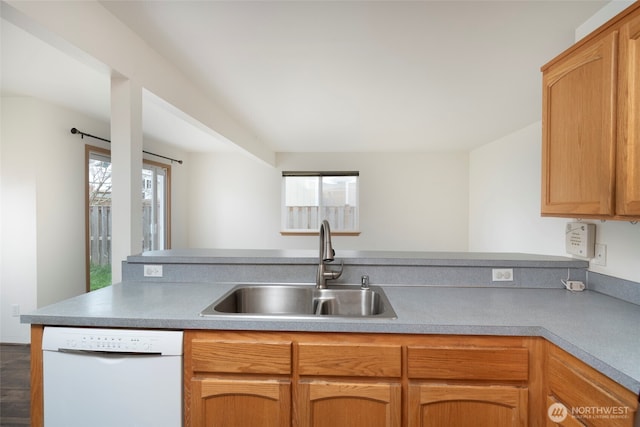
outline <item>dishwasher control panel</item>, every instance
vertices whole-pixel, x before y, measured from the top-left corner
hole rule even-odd
[[[182,331],[131,330],[109,329],[46,327],[43,336],[43,350],[60,351],[84,351],[160,354],[166,355],[173,354],[182,354]]]

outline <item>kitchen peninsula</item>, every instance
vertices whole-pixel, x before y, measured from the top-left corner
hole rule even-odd
[[[640,388],[640,305],[590,290],[592,274],[587,271],[588,262],[568,258],[521,254],[354,252],[336,251],[336,262],[344,262],[344,274],[332,286],[359,284],[361,275],[368,275],[372,284],[383,288],[398,317],[393,319],[327,317],[303,319],[269,316],[220,315],[203,317],[198,313],[240,283],[313,283],[318,260],[317,251],[170,250],[131,256],[123,266],[124,282],[43,308],[22,317],[23,323],[32,323],[34,371],[34,413],[38,413],[38,380],[39,340],[44,326],[60,326],[173,330],[185,330],[185,425],[203,425],[204,404],[217,398],[216,387],[252,384],[262,387],[267,380],[280,397],[272,410],[281,425],[290,425],[294,413],[301,426],[323,410],[311,396],[336,396],[346,388],[388,397],[379,400],[387,425],[418,426],[423,415],[447,400],[441,397],[454,392],[473,401],[475,392],[486,396],[489,391],[502,390],[492,398],[505,404],[506,414],[497,415],[487,409],[487,416],[509,419],[504,425],[547,425],[547,408],[556,401],[577,408],[596,405],[565,394],[560,386],[570,380],[589,388],[584,396],[596,390],[614,402],[606,405],[626,408],[630,417],[609,424],[577,414],[585,425],[632,425]],[[276,373],[256,370],[260,364],[245,358],[253,353],[280,366]],[[585,281],[586,292],[567,292],[560,280],[567,279]],[[162,277],[145,277],[145,267],[162,265]],[[493,269],[509,270],[511,280],[493,281]],[[231,354],[225,363],[207,360],[206,354]],[[260,347],[259,353],[248,351],[252,344]],[[342,366],[342,372],[329,372]]]

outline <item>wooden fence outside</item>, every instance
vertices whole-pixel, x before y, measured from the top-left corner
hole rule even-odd
[[[107,265],[111,264],[111,231],[112,227],[111,214],[111,206],[96,205],[94,206],[89,206],[89,224],[90,262],[95,265]]]
[[[89,225],[90,259],[91,264],[98,265],[111,265],[112,218],[111,206],[104,205],[89,206]],[[143,250],[149,250],[152,248],[151,215],[152,206],[143,203],[142,221],[143,239]]]
[[[318,216],[320,207],[316,206],[287,206],[285,224],[285,228],[291,230],[316,230],[319,226]],[[357,207],[353,206],[326,206],[322,208],[322,218],[326,218],[329,222],[332,230],[345,230],[350,231],[358,229],[357,218]]]

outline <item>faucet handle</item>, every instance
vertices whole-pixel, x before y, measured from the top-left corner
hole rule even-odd
[[[339,278],[343,272],[344,265],[344,261],[342,260],[341,260],[339,269],[337,270],[327,270],[325,273],[328,280],[335,280]]]

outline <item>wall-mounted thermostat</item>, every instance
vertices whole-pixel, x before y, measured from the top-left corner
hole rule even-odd
[[[593,258],[595,251],[595,224],[591,224],[578,222],[571,222],[566,225],[566,230],[565,234],[566,238],[566,253],[585,258]]]

